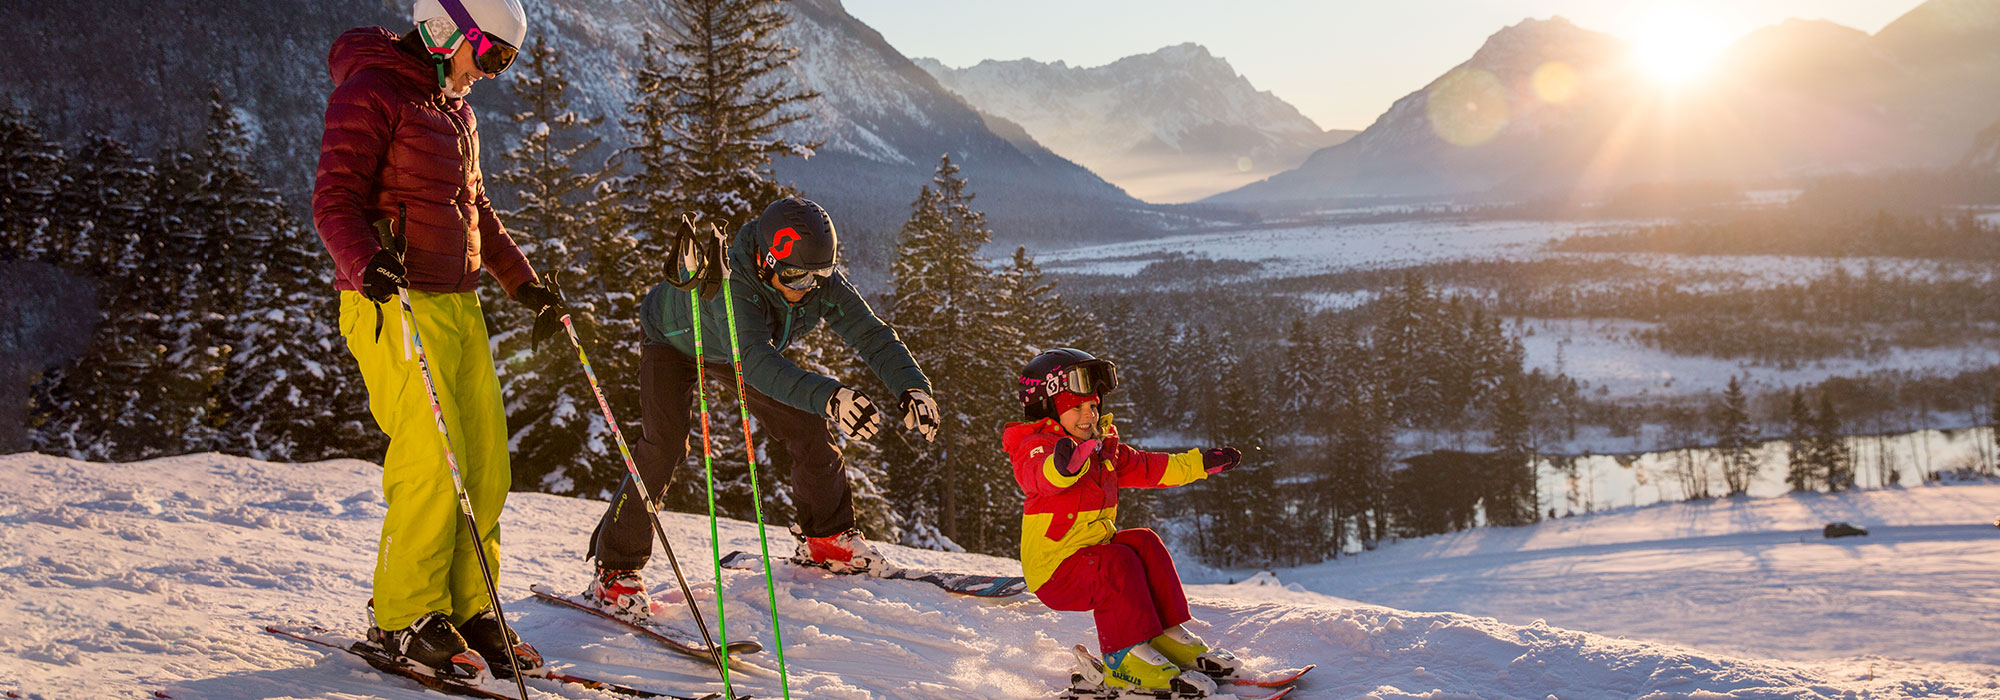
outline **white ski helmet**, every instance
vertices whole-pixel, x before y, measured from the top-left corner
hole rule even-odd
[[[527,24],[524,11],[518,0],[456,0],[480,31],[492,38],[500,40],[516,49],[524,47]],[[412,18],[417,25],[429,29],[432,40],[445,41],[462,29],[452,19],[442,0],[417,0],[413,7]],[[446,49],[455,49],[460,42],[453,42],[452,46],[436,47]],[[442,26],[435,22],[443,21]]]

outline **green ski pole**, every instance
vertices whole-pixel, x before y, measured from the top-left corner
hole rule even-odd
[[[722,574],[713,467],[713,451],[711,445],[709,410],[706,400],[705,373],[705,358],[702,336],[700,299],[698,291],[690,289],[689,293],[693,322],[695,361],[697,376],[696,386],[701,418],[704,474],[707,488],[706,493],[711,529],[711,548],[716,583],[717,631],[722,646],[717,648],[717,658],[721,659],[720,669],[727,690],[731,687],[726,650],[728,643],[724,605],[724,579]]]
[[[789,700],[788,672],[784,658],[782,638],[767,537],[761,512],[761,498],[756,471],[757,462],[750,427],[750,415],[741,366],[740,340],[737,334],[736,320],[729,276],[722,277],[722,293],[725,305],[729,333],[732,364],[746,444],[746,457],[748,464],[765,577],[771,608],[774,640],[783,690],[783,697]],[[722,235],[711,225],[718,246]]]

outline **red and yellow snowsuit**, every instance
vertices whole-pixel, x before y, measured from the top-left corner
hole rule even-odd
[[[1117,530],[1115,523],[1119,488],[1158,488],[1182,485],[1207,477],[1198,450],[1174,455],[1140,451],[1121,443],[1099,452],[1099,440],[1086,441],[1075,447],[1069,460],[1060,459],[1058,445],[1068,437],[1056,420],[1045,419],[1033,422],[1009,424],[1003,432],[1003,445],[1010,455],[1015,476],[1025,495],[1021,556],[1027,586],[1053,610],[1094,611],[1101,651],[1110,652],[1147,641],[1190,617],[1177,572],[1158,536],[1147,529]]]

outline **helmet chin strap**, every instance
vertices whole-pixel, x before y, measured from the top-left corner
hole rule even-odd
[[[432,38],[426,23],[420,22],[418,26],[418,30],[430,52],[431,59],[436,71],[439,89],[449,89],[447,66],[451,58],[455,53],[454,46],[459,42],[462,32],[455,30],[443,43],[435,42]]]

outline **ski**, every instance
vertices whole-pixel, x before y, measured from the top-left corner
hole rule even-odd
[[[986,598],[1005,598],[1026,592],[1026,582],[1024,577],[1015,577],[928,571],[914,568],[903,568],[878,578],[925,582],[953,594]],[[743,551],[733,551],[722,559],[722,567],[736,570],[761,571],[761,558],[757,555]],[[824,570],[824,567],[806,565],[791,562],[798,566]]]
[[[1070,677],[1070,686],[1056,697],[1061,700],[1280,700],[1297,688],[1288,686],[1266,693],[1247,692],[1221,693],[1213,680],[1207,680],[1204,687],[1176,678],[1174,689],[1149,689],[1110,686],[1105,682],[1110,673],[1101,660],[1081,644],[1073,646],[1070,650],[1077,664]]]
[[[1219,684],[1261,687],[1279,687],[1291,685],[1308,672],[1314,669],[1317,665],[1308,665],[1299,669],[1247,674],[1243,672],[1230,676],[1214,677]]]
[[[398,661],[379,648],[364,641],[354,640],[318,626],[290,626],[268,625],[264,630],[270,634],[304,643],[345,652],[358,658],[379,671],[409,679],[425,687],[449,694],[500,700],[522,700],[501,690],[513,691],[513,687],[493,688],[443,679],[421,672],[418,668]],[[664,698],[670,700],[718,700],[723,697],[721,693],[710,693],[699,696],[684,696],[645,690],[568,674],[545,667],[542,672],[529,673],[528,677],[555,681],[594,690],[645,698]]]
[[[535,584],[530,588],[538,600],[586,612],[619,624],[676,652],[702,660],[712,660],[709,649],[693,635],[681,630],[659,623],[637,624],[606,612],[576,596],[563,595],[545,584]],[[726,647],[730,655],[737,656],[763,652],[760,642],[752,640],[731,641]]]

